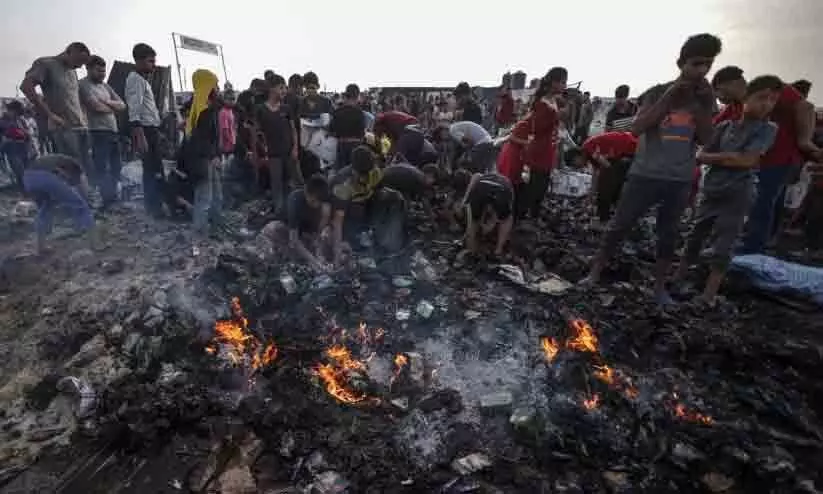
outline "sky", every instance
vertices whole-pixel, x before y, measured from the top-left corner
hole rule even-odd
[[[0,30],[0,96],[14,96],[24,73],[36,57],[58,54],[71,41],[82,41],[105,59],[130,61],[131,47],[137,42],[145,42],[157,49],[158,63],[174,66],[175,87],[179,87],[171,33],[176,32],[223,45],[229,81],[237,88],[245,87],[268,68],[286,77],[313,69],[328,90],[339,90],[352,81],[364,87],[399,85],[453,86],[464,80],[473,85],[497,85],[506,71],[523,70],[529,79],[543,75],[554,65],[567,66],[570,82],[583,81],[583,87],[596,95],[610,96],[617,85],[627,82],[635,95],[651,85],[676,77],[675,61],[682,42],[691,34],[708,31],[721,37],[725,48],[714,66],[739,65],[751,76],[772,72],[787,81],[805,77],[822,86],[813,88],[812,99],[823,100],[823,67],[816,52],[823,43],[823,0],[689,0],[576,0],[569,2],[532,1],[495,3],[464,0],[366,0],[290,2],[279,0],[235,0],[231,2],[197,2],[190,0],[144,0],[129,2],[106,0],[28,0],[3,4],[4,29]],[[186,80],[196,68],[209,68],[225,79],[218,58],[190,51],[180,51],[180,63]]]

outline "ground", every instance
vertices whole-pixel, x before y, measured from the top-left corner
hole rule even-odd
[[[281,249],[254,238],[195,238],[184,225],[147,219],[137,204],[127,204],[102,219],[107,247],[98,253],[85,249],[83,241],[58,230],[52,254],[34,256],[30,208],[8,191],[2,194],[0,337],[0,402],[4,403],[0,433],[0,492],[340,492],[345,485],[349,492],[813,492],[821,485],[823,388],[818,371],[823,355],[822,318],[803,303],[765,298],[733,281],[717,310],[689,304],[664,312],[648,302],[649,234],[641,232],[633,248],[617,258],[604,286],[584,293],[573,289],[553,297],[517,286],[500,276],[493,261],[461,261],[454,235],[415,225],[412,245],[395,257],[361,251],[354,267],[319,278],[284,258]],[[542,278],[550,271],[572,282],[582,277],[597,240],[579,203],[552,200],[544,223],[516,232],[511,260],[530,277]],[[204,351],[213,341],[215,320],[230,318],[227,301],[235,295],[248,314],[250,335],[278,343],[278,357],[249,379],[249,371]],[[345,405],[328,394],[316,371],[320,363],[336,364],[328,350],[339,342],[368,370],[346,374],[345,387],[366,399]],[[95,407],[78,419],[77,393],[58,393],[58,380],[71,375],[94,388]],[[239,205],[230,217],[234,229],[262,227],[265,203]],[[473,474],[453,463],[474,453],[491,463]],[[584,321],[596,339],[582,346]],[[372,334],[366,339],[354,336],[361,321]],[[398,354],[411,360],[406,368],[395,363]],[[294,289],[281,281],[286,273],[296,281]],[[556,345],[556,353],[546,351],[543,343]]]

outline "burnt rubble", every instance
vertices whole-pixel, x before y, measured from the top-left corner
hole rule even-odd
[[[548,202],[545,222],[516,230],[510,257],[502,260],[462,257],[453,235],[424,227],[405,251],[391,257],[365,248],[348,269],[321,276],[293,263],[286,253],[260,239],[224,242],[205,263],[188,268],[186,281],[125,296],[106,313],[58,307],[46,318],[71,318],[75,330],[43,340],[40,355],[62,367],[30,388],[24,406],[4,413],[2,435],[30,441],[49,434],[47,415],[58,417],[59,437],[26,462],[9,462],[0,473],[5,492],[18,492],[48,471],[59,472],[48,488],[55,492],[483,493],[596,492],[815,492],[823,488],[821,418],[823,403],[821,317],[763,299],[741,284],[733,284],[716,310],[686,303],[665,312],[653,305],[647,292],[653,237],[642,229],[613,265],[603,286],[586,292],[567,286],[553,296],[539,290],[539,280],[575,281],[582,278],[598,237],[579,204],[559,199]],[[215,342],[215,321],[233,321],[249,346],[274,342],[277,354],[264,366],[238,360],[261,352],[247,348],[228,356]],[[265,223],[258,213],[234,226],[258,229]],[[95,411],[87,414],[88,400],[89,387],[94,390]],[[244,311],[240,316],[229,309],[234,296]]]

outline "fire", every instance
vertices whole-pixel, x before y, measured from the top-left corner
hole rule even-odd
[[[609,385],[614,385],[616,381],[615,380],[615,374],[614,369],[605,364],[601,366],[595,366],[594,376],[601,381]]]
[[[573,350],[583,352],[596,353],[598,350],[598,339],[590,325],[585,321],[581,319],[574,319],[570,324],[572,328],[576,333],[574,337],[567,341],[567,347]]]
[[[391,380],[392,384],[401,374],[403,370],[408,364],[409,360],[407,356],[402,354],[396,354],[393,360],[395,367]]]
[[[248,321],[240,304],[239,298],[234,297],[231,302],[232,319],[215,322],[215,331],[214,344],[207,346],[205,351],[212,355],[218,354],[218,348],[222,347],[233,365],[241,366],[248,363],[253,371],[269,365],[277,358],[278,350],[274,342],[269,342],[264,345],[248,330]]]
[[[348,404],[356,404],[374,398],[369,398],[366,393],[352,389],[350,380],[353,374],[365,374],[367,369],[365,362],[354,357],[350,349],[341,343],[335,343],[324,351],[329,363],[320,363],[315,367],[314,372],[320,379],[324,385],[327,392],[340,402]],[[357,333],[357,338],[364,348],[380,341],[385,333],[382,329],[377,329],[373,333],[368,331],[365,324],[361,324]],[[401,358],[405,359],[405,356],[399,355],[394,359],[397,366]],[[345,339],[345,331],[341,331],[341,339]],[[396,375],[400,373],[398,368]]]
[[[713,421],[712,417],[701,413],[689,410],[681,403],[677,403],[675,406],[675,415],[679,418],[691,422],[701,423],[705,425],[712,425]]]
[[[591,411],[598,407],[600,402],[600,395],[596,393],[590,397],[583,400],[583,407],[587,410]]]
[[[560,346],[556,339],[551,337],[545,337],[545,336],[541,338],[541,344],[547,360],[551,363],[556,357],[560,350]]]

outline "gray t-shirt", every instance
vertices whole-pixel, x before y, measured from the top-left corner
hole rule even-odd
[[[704,148],[704,152],[732,152],[765,154],[772,146],[777,130],[777,125],[772,122],[764,120],[745,120],[741,121],[725,121],[720,123],[715,127],[711,143]],[[727,193],[740,190],[749,190],[754,182],[754,169],[734,168],[712,165],[703,180],[703,192],[707,194]]]
[[[492,139],[490,134],[480,125],[471,121],[461,121],[450,125],[449,130],[450,134],[455,141],[462,142],[463,138],[467,138],[471,146],[473,146],[491,141]]]
[[[699,100],[696,96],[687,94],[672,103],[670,111],[657,127],[650,128],[639,137],[637,151],[629,174],[647,178],[683,182],[693,181],[696,162],[695,158],[697,145],[696,134],[698,118],[710,118],[712,105],[709,97]],[[672,84],[671,82],[653,87],[640,97],[644,106],[654,104]]]
[[[57,57],[43,57],[36,60],[26,74],[26,78],[31,78],[40,85],[44,99],[50,110],[64,120],[67,128],[72,129],[82,129],[87,127],[87,121],[85,113],[81,105],[79,97],[78,79],[74,69],[66,65]]]
[[[88,126],[90,130],[97,130],[117,132],[118,128],[116,115],[114,111],[102,112],[96,109],[92,100],[103,101],[114,101],[123,102],[112,88],[107,83],[103,82],[98,83],[93,81],[86,77],[79,82],[80,88],[80,97],[86,111],[88,122]]]

